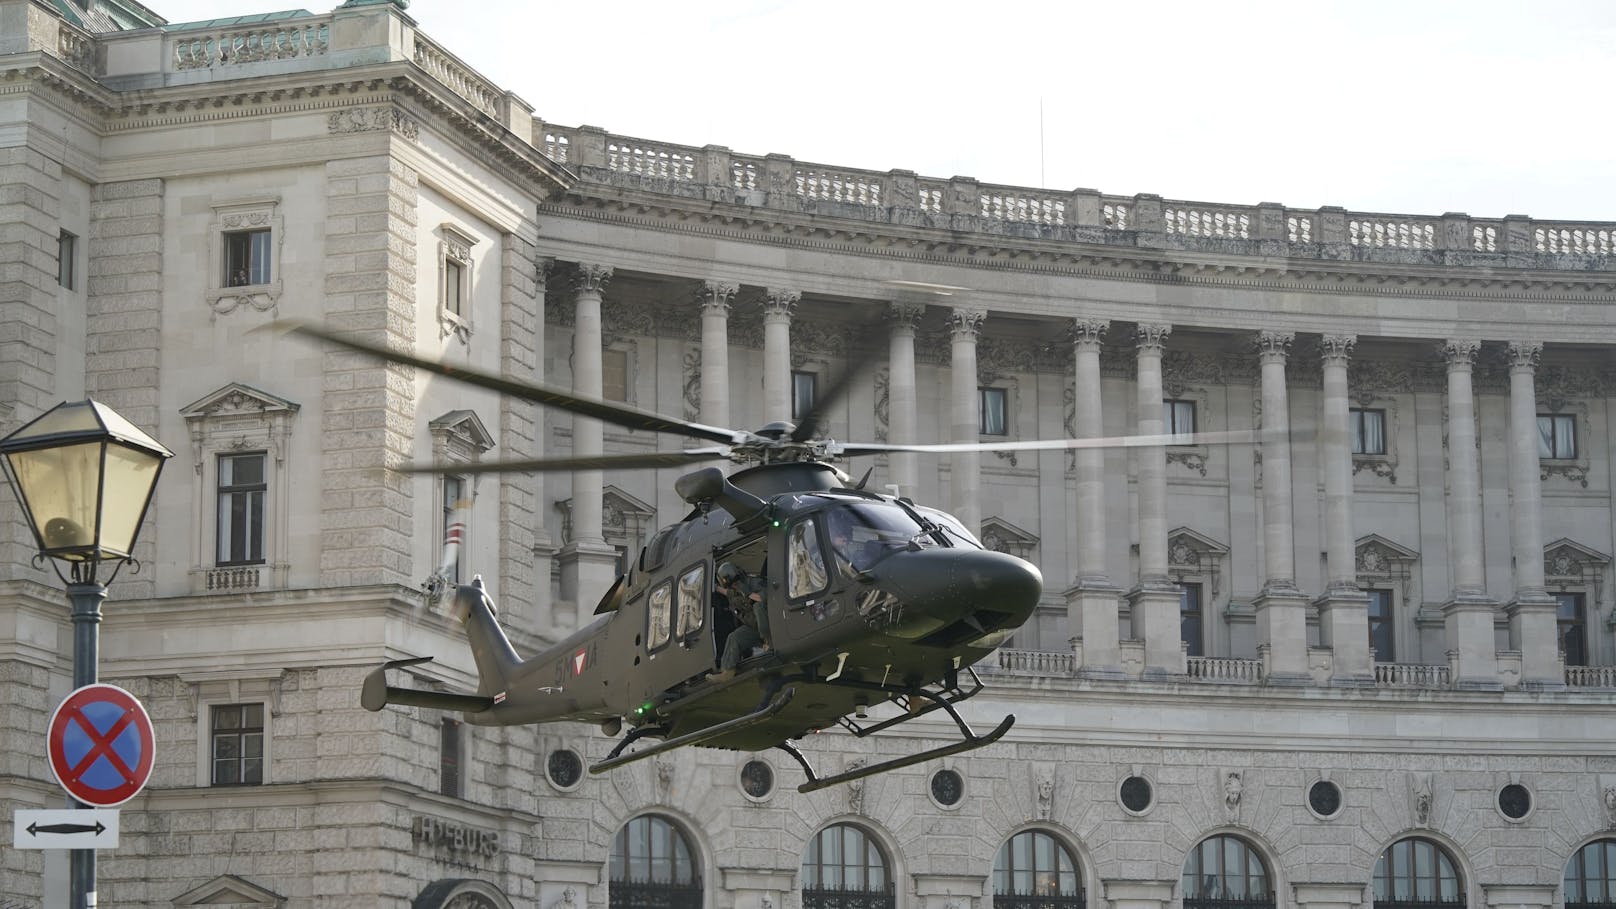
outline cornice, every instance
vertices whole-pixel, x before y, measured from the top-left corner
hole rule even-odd
[[[539,203],[538,213],[658,231],[849,255],[989,270],[1127,282],[1247,290],[1498,302],[1616,304],[1616,273],[1577,272],[1579,279],[1541,277],[1525,270],[1502,276],[1497,269],[1471,275],[1453,268],[1425,265],[1426,271],[1369,270],[1380,263],[1333,260],[1213,257],[1201,252],[1025,239],[1013,246],[1000,234],[962,235],[956,232],[856,221],[837,221],[818,215],[718,204],[692,199],[693,207],[681,207],[665,196],[633,199],[584,194],[599,185],[578,183],[560,199]]]

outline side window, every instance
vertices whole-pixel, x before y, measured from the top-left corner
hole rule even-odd
[[[678,590],[679,616],[677,633],[681,640],[687,639],[701,630],[706,612],[705,606],[708,601],[705,578],[705,564],[693,567],[680,576]]]
[[[788,583],[788,598],[794,599],[816,593],[825,587],[828,579],[815,520],[806,518],[791,529],[788,541],[789,560]]]
[[[209,305],[216,314],[225,315],[245,308],[265,313],[275,306],[282,291],[280,255],[284,234],[278,196],[222,200],[212,203],[213,216],[210,226],[210,273],[207,277]]]
[[[673,584],[671,580],[660,585],[652,591],[649,601],[647,636],[647,651],[655,650],[667,644],[671,635],[672,624]]]

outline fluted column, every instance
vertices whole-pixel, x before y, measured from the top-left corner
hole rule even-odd
[[[570,539],[559,556],[562,563],[562,597],[575,603],[580,615],[589,612],[615,579],[616,553],[603,539],[603,473],[598,470],[581,470],[573,473]],[[574,276],[574,321],[572,361],[573,391],[580,396],[599,399],[602,393],[602,343],[601,303],[603,292],[613,273],[613,267],[580,262]],[[573,454],[578,457],[603,454],[603,425],[596,419],[573,415]]]
[[[1294,564],[1294,533],[1286,368],[1293,333],[1261,330],[1256,339],[1261,372],[1262,419],[1262,492],[1264,523],[1264,586],[1254,603],[1260,653],[1265,661],[1266,676],[1270,684],[1300,684],[1310,679],[1307,656],[1306,615],[1307,600],[1296,587]]]
[[[1180,613],[1180,594],[1168,575],[1165,445],[1150,445],[1135,449],[1138,484],[1139,535],[1139,584],[1129,594],[1133,620],[1133,637],[1145,641],[1145,675],[1178,675],[1186,672]],[[1140,323],[1136,330],[1136,392],[1137,432],[1143,436],[1160,436],[1164,433],[1162,360],[1171,325],[1156,323]]]
[[[1325,335],[1322,340],[1323,380],[1323,404],[1319,438],[1322,447],[1325,496],[1325,530],[1327,581],[1325,593],[1315,601],[1319,611],[1321,644],[1332,649],[1332,682],[1344,685],[1373,685],[1372,661],[1368,639],[1368,597],[1357,587],[1355,541],[1352,517],[1353,474],[1349,412],[1348,364],[1357,338],[1353,335]]]
[[[888,309],[889,342],[888,422],[889,426],[889,441],[894,444],[913,444],[918,442],[917,387],[915,360],[916,323],[925,310],[923,303],[895,302]],[[919,476],[916,455],[912,453],[894,453],[888,457],[891,479],[899,488],[900,494],[913,497],[916,493]]]
[[[1517,341],[1508,344],[1510,368],[1510,447],[1511,535],[1515,569],[1515,598],[1506,608],[1509,624],[1511,649],[1520,650],[1523,662],[1522,684],[1537,687],[1564,687],[1564,673],[1559,657],[1557,626],[1557,602],[1547,594],[1544,577],[1541,489],[1535,385],[1535,372],[1542,349],[1542,343]]]
[[[790,327],[793,312],[801,296],[799,291],[769,288],[763,303],[764,319],[764,422],[791,421],[791,382]]]
[[[1069,625],[1072,631],[1074,649],[1081,661],[1080,668],[1087,675],[1121,677],[1119,605],[1119,591],[1109,580],[1106,563],[1107,536],[1106,528],[1104,452],[1097,448],[1075,450],[1077,481],[1077,581],[1067,595]],[[1073,321],[1075,429],[1077,438],[1100,438],[1103,434],[1100,358],[1101,346],[1110,323],[1104,320],[1078,319]]]
[[[949,318],[951,337],[952,440],[958,442],[978,442],[980,426],[976,343],[987,312],[957,306]],[[952,455],[951,468],[953,514],[973,533],[980,532],[980,455],[975,452],[963,452]]]
[[[1453,585],[1452,598],[1443,608],[1450,665],[1454,666],[1454,684],[1460,688],[1499,689],[1494,632],[1495,602],[1486,596],[1480,518],[1481,502],[1472,377],[1473,365],[1480,346],[1477,340],[1452,340],[1442,348],[1447,364],[1447,375],[1450,560]]]
[[[708,280],[698,292],[698,298],[701,308],[701,342],[700,419],[708,426],[730,427],[730,388],[727,326],[733,300],[739,287],[734,283]]]

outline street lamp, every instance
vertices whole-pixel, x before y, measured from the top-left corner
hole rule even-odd
[[[173,453],[99,401],[87,400],[59,405],[0,440],[0,460],[39,549],[34,562],[49,560],[66,586],[74,625],[73,665],[74,689],[97,683],[100,608],[108,590],[96,577],[101,562],[115,563],[110,581],[123,564],[132,560],[135,541],[151,499],[163,462]],[[72,909],[92,909],[95,886],[95,850],[72,850],[70,880]],[[58,562],[68,566],[66,575]]]

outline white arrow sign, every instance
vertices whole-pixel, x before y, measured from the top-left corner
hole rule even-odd
[[[50,810],[20,809],[15,812],[13,830],[13,846],[20,849],[113,849],[119,845],[119,811],[115,809],[60,809]]]

